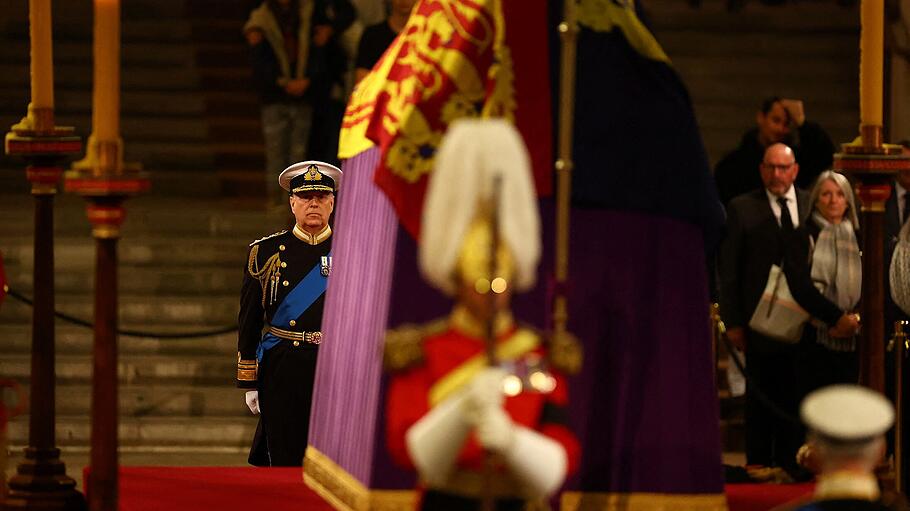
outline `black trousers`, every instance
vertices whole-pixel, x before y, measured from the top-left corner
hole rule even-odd
[[[318,350],[318,346],[302,343],[296,347],[289,341],[283,341],[264,353],[259,369],[259,398],[261,415],[249,457],[249,464],[260,466],[302,466],[303,458],[306,450],[313,388]]]
[[[804,439],[804,431],[798,420],[798,407],[800,400],[800,386],[797,376],[798,344],[788,345],[780,343],[767,349],[760,345],[755,348],[751,335],[746,349],[747,389],[745,409],[746,453],[747,464],[778,466],[788,470],[796,468],[795,456]],[[786,417],[782,417],[778,412],[782,412]]]

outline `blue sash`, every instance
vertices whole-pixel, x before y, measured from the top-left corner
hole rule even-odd
[[[271,320],[272,325],[288,325],[290,321],[299,317],[301,313],[305,311],[325,292],[327,285],[327,278],[321,274],[321,259],[310,271],[287,295],[277,309]],[[268,331],[262,338],[257,349],[257,359],[260,363],[264,352],[279,343],[281,339]],[[332,257],[330,252],[327,257]]]

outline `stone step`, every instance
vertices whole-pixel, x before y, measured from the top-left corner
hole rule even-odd
[[[151,189],[140,197],[169,198],[181,197],[186,201],[190,200],[213,199],[223,198],[221,179],[216,172],[186,172],[171,170],[146,168],[151,184]],[[9,196],[30,197],[28,184],[25,178],[23,163],[11,158],[6,159],[0,155],[0,184],[1,198]],[[15,227],[21,233],[31,232],[31,216],[26,223]],[[73,222],[84,220],[84,210],[72,215]],[[131,199],[127,203],[128,216],[132,214],[130,206],[135,199]],[[248,170],[252,173],[262,174],[262,170]],[[126,221],[125,229],[130,229],[130,220]],[[196,225],[191,222],[186,222],[191,225]]]
[[[674,0],[651,0],[646,4],[646,11],[655,33],[659,34],[671,30],[697,30],[703,32],[713,31],[737,35],[745,33],[779,33],[784,35],[796,33],[804,34],[825,33],[855,33],[859,26],[859,6],[841,7],[834,2],[789,2],[784,6],[768,6],[756,1],[748,1],[742,10],[733,13],[727,10],[725,0],[705,0],[700,8],[694,9],[685,2]]]
[[[258,419],[251,415],[246,417],[160,417],[122,418],[119,424],[119,446],[126,448],[148,446],[190,447],[223,447],[248,448],[251,443]],[[90,446],[91,430],[91,422],[89,416],[57,416],[56,437],[57,445],[62,447],[83,446]],[[10,446],[19,446],[26,445],[28,440],[28,416],[21,416],[9,422],[8,437]]]
[[[226,348],[224,357],[214,357],[210,355],[167,356],[159,355],[123,355],[118,358],[118,376],[121,385],[157,385],[166,384],[174,386],[216,386],[233,387],[236,374],[236,344],[231,350]],[[93,360],[91,356],[57,354],[55,368],[57,384],[61,386],[72,384],[91,384]],[[21,381],[26,381],[30,374],[30,354],[5,354],[0,362],[0,374]]]
[[[214,266],[195,266],[187,262],[182,266],[155,266],[141,267],[121,265],[119,271],[120,277],[117,287],[121,293],[134,294],[142,293],[157,294],[163,293],[185,296],[238,293],[241,285],[241,271],[243,262],[234,265]],[[93,267],[80,270],[69,267],[63,268],[58,266],[55,271],[55,288],[58,293],[70,294],[82,292],[90,293],[94,285],[94,274]],[[33,273],[31,264],[8,265],[6,269],[7,280],[11,288],[29,296],[33,296]]]
[[[198,198],[190,200],[180,197],[166,197],[143,195],[128,200],[125,205],[127,214],[122,231],[124,240],[135,237],[166,238],[198,237],[197,243],[207,242],[209,238],[219,238],[213,243],[231,243],[226,240],[237,240],[238,244],[247,245],[254,240],[278,230],[270,228],[272,220],[260,204],[248,201],[216,198],[212,199]],[[33,232],[33,217],[34,201],[31,195],[0,193],[0,241],[0,249],[7,244],[5,240],[19,236],[30,237]],[[55,200],[55,231],[59,237],[80,236],[89,233],[88,223],[85,217],[85,199],[69,193],[59,193]],[[0,174],[9,176],[13,179],[25,181],[22,167]],[[153,184],[157,173],[151,172]]]
[[[236,65],[231,66],[207,67],[198,69],[202,86],[207,89],[220,89],[226,91],[234,91],[238,93],[255,94],[255,90],[253,85],[251,72],[248,66],[240,67]]]
[[[224,1],[226,0],[185,0],[185,6],[186,16],[196,22],[205,22],[215,19],[242,20],[246,19],[250,10],[258,4],[252,1],[244,0]]]
[[[190,296],[157,294],[153,296],[120,294],[119,299],[119,318],[122,323],[143,325],[143,330],[157,331],[157,325],[170,324],[193,326],[193,331],[197,330],[196,325],[205,325],[204,330],[235,324],[239,308],[239,300],[235,293],[230,294]],[[89,321],[93,316],[92,297],[91,293],[69,294],[56,293],[56,309],[65,314]],[[11,300],[4,303],[0,315],[0,321],[12,324],[23,324],[31,321],[31,308],[23,304]]]
[[[209,140],[209,126],[206,119],[198,116],[169,115],[161,113],[125,114],[121,117],[121,133],[124,140],[126,150],[136,152],[135,144],[169,143],[184,144],[203,144]],[[90,112],[75,115],[68,112],[62,112],[56,118],[56,122],[60,125],[76,127],[76,132],[84,136],[91,132],[92,120]]]
[[[131,42],[127,41],[121,47],[121,64],[125,69],[140,66],[158,68],[185,67],[192,66],[195,61],[195,53],[193,47],[182,42],[168,41],[163,42],[145,41]],[[56,40],[53,49],[53,57],[56,64],[78,65],[91,68],[93,50],[91,41]],[[28,67],[30,62],[28,39],[9,41],[0,47],[0,60],[8,64],[19,64]]]
[[[122,43],[147,42],[160,44],[165,43],[186,43],[191,40],[192,30],[189,21],[183,19],[158,17],[158,13],[150,12],[146,19],[133,19],[126,16],[122,16],[121,37]],[[68,13],[54,12],[53,36],[55,41],[91,41],[93,26],[91,8],[88,4],[85,9],[76,9]],[[28,40],[28,30],[27,15],[11,19],[8,13],[0,17],[0,33],[5,34],[5,40]],[[64,5],[69,2],[57,2],[57,4]],[[239,38],[239,24],[236,30]],[[169,2],[160,2],[163,6]]]
[[[174,91],[197,90],[200,85],[200,77],[192,65],[152,68],[147,65],[123,67],[121,75],[121,90],[164,91]],[[92,74],[92,67],[88,65],[59,62],[54,66],[54,79],[56,83],[67,83],[67,87],[91,90]],[[10,63],[5,61],[0,64],[0,88],[29,88],[29,69],[27,65]]]
[[[188,356],[212,356],[219,360],[225,356],[232,361],[236,358],[237,332],[229,332],[220,335],[185,339],[165,339],[145,337],[120,336],[118,340],[118,351],[123,356],[173,356],[181,358]],[[56,353],[60,355],[73,355],[90,356],[93,348],[93,331],[88,328],[57,320],[55,330],[55,339]],[[30,355],[32,349],[31,328],[30,324],[20,324],[0,323],[0,337],[2,341],[4,354]],[[171,333],[200,332],[219,325],[155,325],[156,333]],[[121,324],[122,329],[137,330],[143,328],[141,324]]]
[[[244,389],[239,389],[231,385],[210,386],[200,385],[165,385],[123,385],[118,387],[119,401],[119,414],[121,418],[194,417],[236,417],[245,418],[250,412],[244,400]],[[56,415],[61,416],[71,416],[90,415],[92,400],[92,386],[88,383],[56,386]],[[31,387],[24,385],[24,391],[29,392]]]
[[[239,37],[239,32],[236,40],[220,42],[203,42],[195,44],[195,61],[197,66],[201,68],[214,67],[224,67],[229,66],[242,67],[247,66],[250,51],[244,39]],[[239,62],[243,66],[238,66]]]
[[[186,16],[185,0],[131,0],[121,4],[121,17],[125,19],[148,18],[164,22],[167,17],[169,22],[176,21]],[[74,23],[79,22],[87,22],[91,28],[92,16],[92,3],[88,0],[58,0],[53,3],[53,14],[55,25],[62,22]],[[28,20],[28,2],[24,3],[12,3],[4,8],[0,17],[0,21],[19,21],[24,22]],[[26,35],[28,28],[26,23]]]
[[[247,18],[247,13],[233,18],[222,18],[215,16],[204,16],[196,17],[189,21],[192,25],[191,33],[193,41],[197,43],[243,43],[242,28]]]
[[[808,80],[818,80],[814,83],[837,83],[856,80],[856,70],[840,64],[853,56],[848,54],[839,59],[803,59],[797,58],[783,59],[778,56],[750,56],[746,58],[731,58],[725,55],[715,56],[690,56],[674,57],[674,64],[681,69],[697,69],[701,78],[708,80],[722,80],[733,75],[739,80],[749,79],[761,80],[758,84],[779,82],[784,83],[795,83]]]
[[[234,91],[227,91],[206,89],[205,94],[206,103],[210,112],[230,112],[239,116],[258,118],[260,117],[260,106],[258,96],[253,92],[240,94]]]
[[[676,30],[663,30],[658,35],[659,41],[675,65],[679,65],[679,59],[683,57],[725,57],[735,60],[748,60],[755,57],[779,57],[783,55],[795,59],[841,59],[858,51],[857,37],[845,37],[843,33],[828,34],[824,33],[810,34],[800,32],[777,34],[772,38],[765,33],[743,32],[732,38],[728,32],[709,32],[688,28],[683,28]]]
[[[158,116],[199,116],[205,112],[206,104],[202,92],[184,91],[177,93],[169,91],[123,91],[121,98],[121,113],[123,120],[135,116],[147,116],[151,114]],[[73,89],[64,83],[56,83],[55,88],[55,105],[57,109],[57,115],[91,115],[92,92],[86,88]],[[0,89],[0,116],[22,116],[25,112],[29,97],[28,88]],[[79,134],[85,137],[85,132]]]
[[[124,117],[121,121],[122,133],[126,160],[141,163],[145,169],[158,169],[194,171],[211,171],[216,168],[256,168],[264,165],[264,148],[258,128],[258,123],[255,119],[244,122],[233,121],[217,126],[220,136],[213,139],[207,119],[188,117],[145,117]],[[91,117],[87,115],[74,116],[65,114],[57,115],[57,124],[64,126],[73,126],[84,139],[91,130]],[[19,120],[14,116],[7,119],[7,126]],[[237,142],[241,136],[246,139]]]
[[[124,234],[118,246],[118,259],[124,274],[120,277],[126,279],[132,277],[129,273],[132,266],[160,269],[171,268],[191,270],[194,265],[204,270],[208,266],[220,266],[224,268],[241,268],[245,262],[249,246],[236,238],[216,238],[206,239],[202,244],[199,239],[175,236],[161,237],[131,237]],[[56,237],[54,247],[58,271],[72,271],[93,269],[95,261],[95,243],[90,239],[82,238]],[[31,238],[8,238],[4,240],[4,259],[11,267],[17,264],[28,265],[35,258]]]

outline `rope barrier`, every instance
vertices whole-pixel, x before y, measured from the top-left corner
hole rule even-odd
[[[138,330],[122,329],[117,329],[117,334],[126,337],[134,337],[141,338],[146,337],[162,339],[190,339],[215,336],[236,331],[239,329],[236,325],[229,325],[206,331],[177,333],[150,332]],[[54,315],[55,317],[75,325],[91,329],[95,328],[93,323],[77,317],[55,310]],[[16,291],[11,288],[7,288],[7,292],[9,296],[29,306],[33,306],[33,300]]]
[[[785,411],[766,394],[755,384],[750,381],[749,376],[749,371],[745,368],[730,340],[726,335],[719,335],[732,359],[737,371],[746,379],[746,393],[751,394],[757,399],[777,417],[791,424],[802,425],[802,421],[794,415]]]

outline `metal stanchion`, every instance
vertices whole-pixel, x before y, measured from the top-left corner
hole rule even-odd
[[[894,334],[888,346],[888,350],[894,354],[894,395],[895,409],[894,440],[893,463],[895,483],[895,490],[900,493],[904,493],[903,474],[904,470],[903,463],[903,441],[902,434],[903,412],[902,379],[903,361],[910,349],[906,328],[910,325],[909,321],[896,321],[894,325]]]

